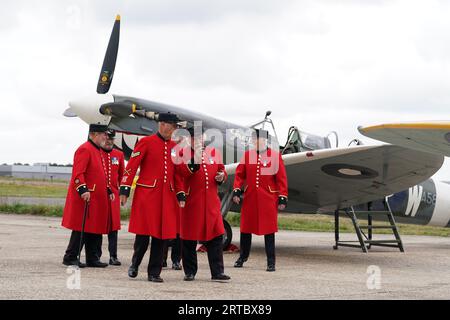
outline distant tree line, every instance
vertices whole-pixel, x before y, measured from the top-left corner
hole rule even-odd
[[[74,165],[70,164],[61,164],[53,163],[49,163],[49,166],[62,167],[71,167]]]

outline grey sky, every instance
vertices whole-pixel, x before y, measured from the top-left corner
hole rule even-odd
[[[87,125],[78,119],[70,119],[62,116],[68,101],[76,97],[94,94],[99,71],[115,15],[122,14],[121,42],[112,93],[124,94],[177,105],[242,124],[256,122],[271,108],[280,138],[284,141],[289,125],[295,125],[306,131],[324,135],[333,129],[339,133],[342,146],[355,137],[371,144],[375,142],[359,135],[356,126],[397,121],[449,119],[450,93],[450,3],[445,1],[262,1],[254,0],[200,1],[165,0],[151,1],[56,1],[3,1],[0,13],[0,89],[1,101],[0,134],[3,143],[0,162],[71,162],[74,150],[86,137]],[[450,171],[447,164],[437,176],[444,179],[450,179]]]

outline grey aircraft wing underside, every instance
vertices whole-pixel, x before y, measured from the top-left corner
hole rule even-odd
[[[287,212],[297,213],[302,212],[310,213],[315,212],[331,212],[338,208],[344,208],[358,204],[366,203],[409,188],[427,179],[440,169],[444,160],[444,156],[414,150],[392,145],[377,145],[373,146],[357,146],[345,148],[329,149],[282,155],[286,168],[289,187],[289,200]],[[226,165],[231,184],[237,164]]]

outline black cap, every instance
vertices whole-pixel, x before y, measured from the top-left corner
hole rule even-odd
[[[175,124],[179,122],[180,120],[177,115],[169,112],[170,113],[159,113],[157,122],[158,121],[159,122],[173,123]]]
[[[105,132],[109,129],[108,128],[106,125],[94,124],[90,124],[89,127],[89,132]]]
[[[108,129],[107,132],[108,138],[115,138],[116,134],[116,131],[113,129]]]
[[[255,129],[256,133],[256,137],[259,138],[265,138],[267,139],[269,135],[269,132],[267,130],[261,129]]]

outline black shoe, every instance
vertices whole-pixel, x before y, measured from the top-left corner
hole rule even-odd
[[[223,274],[219,274],[214,276],[213,275],[211,279],[214,280],[230,280],[231,278],[229,276],[222,273]]]
[[[180,263],[178,262],[176,262],[172,264],[172,269],[177,270],[182,270],[182,267]]]
[[[274,272],[276,269],[275,270],[275,265],[271,265],[273,264],[269,265],[268,264],[266,271],[270,272]]]
[[[138,267],[130,266],[128,272],[128,276],[131,278],[136,278],[138,274]]]
[[[185,274],[184,281],[193,281],[195,278],[196,277],[192,274],[187,274],[186,276]]]
[[[98,268],[104,268],[108,266],[108,264],[106,263],[104,263],[99,260],[97,261],[91,262],[87,262],[86,265],[87,267]]]
[[[162,266],[164,268],[165,268],[169,265],[167,265],[167,261],[163,261]]]
[[[75,259],[76,260],[65,260],[64,258],[63,263],[64,265],[69,266],[78,266],[80,268],[85,268],[86,266],[86,264],[82,263]]]
[[[159,276],[150,276],[149,274],[148,279],[148,281],[161,283],[165,281]]]
[[[245,261],[244,259],[240,258],[238,258],[235,263],[234,266],[235,268],[239,268],[243,267],[243,265]]]
[[[117,257],[111,257],[109,261],[109,264],[115,266],[120,266],[121,264],[121,263],[118,259]]]

